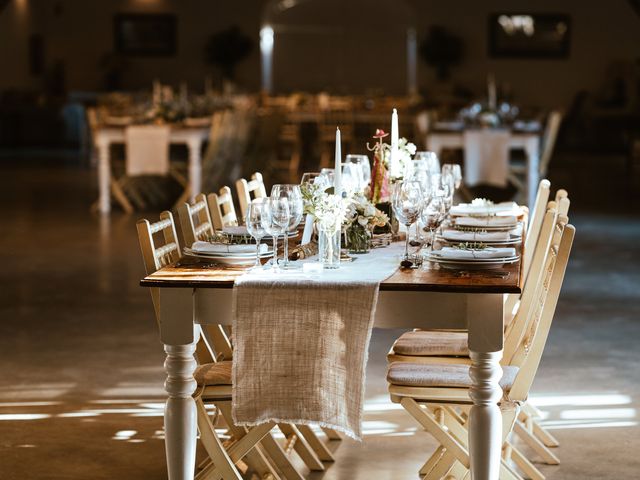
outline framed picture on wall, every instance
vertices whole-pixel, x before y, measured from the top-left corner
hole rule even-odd
[[[494,13],[489,16],[489,56],[495,58],[568,58],[570,50],[571,23],[568,14]]]
[[[114,39],[116,52],[127,55],[146,56],[170,56],[176,54],[177,40],[177,19],[175,15],[169,14],[117,14],[114,18]]]

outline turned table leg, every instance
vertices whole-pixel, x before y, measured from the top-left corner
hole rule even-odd
[[[500,470],[502,443],[502,418],[498,403],[502,396],[502,390],[498,383],[502,375],[500,361],[502,357],[503,337],[503,295],[487,295],[469,295],[468,307],[469,329],[469,346],[472,363],[470,370],[472,385],[470,392],[473,405],[470,411],[469,426],[469,445],[471,476],[473,480],[498,480]]]
[[[200,328],[193,323],[192,289],[160,289],[160,312],[161,340],[164,344],[166,359],[164,364],[167,375],[165,386],[168,396],[164,412],[165,428],[165,442],[168,476],[169,480],[192,480],[194,476],[196,451],[197,427],[197,415],[195,402],[192,396],[197,386],[193,373],[197,365],[194,356]]]

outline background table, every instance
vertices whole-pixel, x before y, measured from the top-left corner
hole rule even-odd
[[[529,208],[534,204],[540,175],[539,170],[539,162],[540,132],[511,132],[509,143],[509,149],[524,149],[527,159],[527,171],[526,196]],[[426,143],[429,150],[434,152],[440,157],[441,153],[443,149],[464,149],[464,134],[462,130],[457,131],[434,131],[427,134]]]
[[[457,328],[468,329],[473,384],[471,388],[472,408],[469,434],[471,467],[474,480],[498,480],[502,443],[502,422],[498,402],[502,395],[498,382],[501,376],[500,362],[503,346],[503,315],[504,293],[521,293],[521,275],[520,262],[502,269],[510,274],[505,278],[497,278],[477,272],[463,277],[450,270],[422,270],[398,271],[381,283],[374,326],[384,328]],[[192,259],[184,259],[175,265],[164,268],[144,278],[140,285],[154,288],[158,294],[161,338],[165,346],[167,379],[165,384],[168,396],[165,412],[165,432],[169,480],[191,480],[194,474],[197,427],[195,403],[192,397],[197,385],[192,375],[196,364],[193,356],[200,333],[198,325],[208,323],[231,324],[233,281],[245,271],[241,268],[212,267]]]
[[[125,144],[125,129],[121,127],[110,127],[98,127],[95,142],[99,153],[98,168],[98,181],[99,193],[98,208],[101,213],[109,213],[111,208],[111,199],[110,195],[111,185],[111,168],[110,145],[115,144]],[[202,146],[209,137],[209,127],[171,127],[170,144],[185,144],[189,151],[189,165],[188,169],[189,193],[191,200],[201,191],[201,177],[202,163],[201,154]]]

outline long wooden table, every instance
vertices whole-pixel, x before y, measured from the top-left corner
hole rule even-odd
[[[520,262],[500,269],[509,274],[502,278],[480,272],[460,274],[450,270],[399,270],[381,284],[374,326],[382,328],[468,328],[472,378],[471,397],[474,403],[470,415],[470,451],[473,480],[498,480],[502,442],[502,419],[497,403],[503,394],[497,382],[501,376],[500,362],[503,348],[503,316],[504,294],[521,292],[522,280]],[[139,284],[155,289],[158,294],[161,340],[165,344],[167,380],[165,386],[168,396],[165,412],[165,430],[169,480],[194,479],[196,439],[196,409],[192,395],[197,386],[192,374],[196,366],[194,354],[200,331],[197,325],[209,323],[231,324],[233,281],[245,272],[243,268],[223,268],[191,260],[183,260],[145,277]]]

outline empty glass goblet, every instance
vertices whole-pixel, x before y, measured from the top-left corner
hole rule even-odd
[[[392,195],[392,206],[397,219],[407,227],[407,232],[405,244],[405,251],[403,259],[403,266],[412,266],[413,264],[409,259],[409,255],[408,251],[409,245],[409,235],[410,227],[419,217],[423,204],[423,200],[422,189],[420,183],[415,181],[404,181],[396,184]]]
[[[262,218],[262,224],[267,234],[272,235],[274,254],[272,265],[274,271],[278,270],[277,238],[286,232],[289,221],[289,206],[287,198],[272,198],[270,197],[265,200],[265,209]]]
[[[289,217],[285,232],[284,245],[284,256],[280,266],[285,269],[291,268],[291,263],[289,262],[288,249],[288,234],[295,232],[303,217],[303,202],[301,190],[299,185],[291,184],[277,184],[272,187],[271,198],[284,198],[288,200],[289,213]]]
[[[253,268],[261,268],[260,255],[261,239],[267,234],[263,225],[262,218],[264,214],[265,204],[262,198],[258,199],[255,199],[250,203],[247,211],[247,215],[245,220],[248,233],[256,240],[256,260]]]

